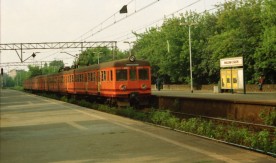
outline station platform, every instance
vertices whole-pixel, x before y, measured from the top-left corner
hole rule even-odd
[[[214,93],[210,91],[195,91],[192,93],[188,91],[168,90],[163,90],[159,91],[153,90],[152,94],[155,98],[155,102],[157,107],[185,114],[197,116],[201,116],[226,119],[245,122],[252,123],[263,124],[265,123],[263,119],[260,115],[262,114],[269,115],[273,112],[276,112],[276,93],[258,92],[248,92],[247,94],[237,93]]]
[[[240,93],[214,93],[211,91],[201,91],[195,90],[192,94],[190,91],[170,90],[162,90],[158,91],[156,90],[152,90],[152,94],[158,96],[177,97],[181,97],[203,99],[210,99],[223,100],[241,102],[261,103],[272,104],[276,106],[276,92],[247,92],[246,94]]]
[[[0,110],[1,114],[0,125],[0,163],[18,162],[22,163],[37,162],[116,162],[120,163],[129,162],[217,162],[240,163],[248,162],[263,163],[276,162],[275,158],[269,156],[224,144],[194,136],[154,126],[138,121],[89,109],[71,104],[13,90],[1,90],[0,103]]]

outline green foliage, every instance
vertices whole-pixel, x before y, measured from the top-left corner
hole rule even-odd
[[[3,85],[4,89],[6,87],[14,87],[15,85],[15,81],[9,76],[7,75],[9,74],[4,73],[3,78]]]
[[[259,117],[263,120],[266,125],[271,125],[276,126],[276,112],[275,107],[273,111],[272,109],[272,111],[268,113],[264,111],[260,112]]]
[[[67,96],[62,96],[60,100],[66,102],[68,102],[68,100]]]
[[[268,131],[264,130],[256,133],[251,132],[246,128],[239,127],[232,124],[228,125],[221,125],[215,124],[211,121],[204,120],[199,118],[194,118],[184,119],[181,121],[177,118],[171,115],[169,111],[154,111],[150,113],[149,118],[155,124],[167,126],[174,129],[174,128],[193,133],[217,139],[222,140],[233,143],[247,146],[252,148],[259,149],[263,150],[267,152],[275,152],[276,148],[276,142],[275,137],[271,138]],[[276,129],[274,134],[275,136]]]
[[[171,117],[171,115],[169,111],[167,110],[165,111],[155,111],[150,114],[150,118],[153,123],[161,125],[165,124],[165,121]]]
[[[16,86],[12,88],[19,91],[23,91],[23,87],[21,86]]]
[[[71,97],[68,101],[68,102],[73,104],[77,104],[77,101],[75,97]]]
[[[42,75],[42,70],[37,66],[33,66],[29,65],[28,67],[29,71],[29,76],[30,78],[40,75]]]
[[[274,153],[276,153],[276,139],[274,140],[273,140],[272,144],[272,148],[271,152]],[[276,133],[273,134],[276,135]]]
[[[204,135],[208,137],[213,138],[215,135],[214,125],[215,126],[211,121],[201,121],[198,125],[197,130],[197,134]]]
[[[197,133],[197,127],[200,121],[200,119],[196,118],[191,118],[187,120],[182,120],[180,125],[180,129],[181,129],[188,132]]]
[[[35,66],[29,65],[28,68],[29,69],[28,74],[26,78],[24,80],[28,78],[34,77],[40,75],[44,75],[51,74],[59,72],[59,70],[63,68],[64,66],[64,65],[63,61],[59,61],[55,60],[51,62],[50,63],[49,65],[45,63],[43,67],[41,68],[37,66]]]
[[[91,103],[83,99],[82,98],[79,102],[78,100],[78,104],[81,106],[90,108],[91,107]]]
[[[117,111],[116,108],[107,106],[108,105],[98,105],[97,110],[109,113],[114,114],[116,114]]]
[[[224,137],[226,141],[238,144],[245,144],[245,142],[248,143],[249,131],[247,129],[243,128],[240,129],[240,128],[234,126],[230,126],[227,130],[226,135],[225,133]]]
[[[89,65],[98,64],[98,60],[99,62],[100,63],[110,61],[111,61],[114,59],[118,59],[127,58],[128,54],[127,53],[123,53],[117,50],[118,51],[113,51],[110,49],[106,47],[97,47],[95,48],[91,48],[87,49],[80,54],[78,59],[75,64],[79,65],[80,66],[84,66]]]
[[[131,107],[126,107],[128,108],[119,109],[117,112],[118,114],[126,117],[133,118],[135,117],[136,113],[136,111]]]
[[[254,148],[259,149],[266,151],[270,151],[271,147],[271,145],[272,145],[270,140],[269,133],[268,131],[260,131],[259,133],[255,135],[255,136],[252,140],[252,144],[250,145]]]
[[[170,81],[166,81],[167,83],[171,82],[176,83],[190,83],[189,73],[190,69],[189,64],[189,42],[188,25],[184,26],[180,25],[181,22],[185,24],[196,23],[196,25],[191,26],[191,37],[193,69],[194,83],[203,84],[217,83],[219,79],[219,59],[229,57],[244,56],[245,77],[249,83],[254,83],[257,77],[260,73],[264,73],[266,77],[266,83],[275,83],[276,77],[276,26],[276,14],[275,9],[276,5],[276,1],[272,0],[238,0],[227,2],[219,6],[217,13],[210,13],[206,12],[200,15],[192,12],[165,20],[163,24],[160,28],[152,28],[141,34],[136,34],[138,39],[133,49],[139,58],[146,59],[150,61],[152,65],[152,73],[154,77],[161,75],[169,77]]]

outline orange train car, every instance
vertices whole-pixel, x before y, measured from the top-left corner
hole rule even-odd
[[[151,68],[149,62],[142,60],[137,60],[132,58],[130,59],[126,59],[113,61],[84,67],[61,72],[55,74],[39,76],[29,79],[24,82],[24,89],[28,90],[39,91],[43,91],[56,92],[62,94],[94,96],[100,97],[105,99],[111,104],[125,103],[126,102],[132,105],[143,105],[148,103],[148,98],[151,94]]]

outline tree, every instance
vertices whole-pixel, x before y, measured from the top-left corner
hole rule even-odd
[[[40,75],[42,75],[42,71],[38,66],[34,66],[30,65],[28,66],[29,72],[29,76],[28,74],[29,78],[30,78]]]
[[[261,24],[263,28],[263,32],[261,34],[261,40],[259,44],[260,45],[256,52],[254,56],[254,58],[256,61],[255,67],[254,67],[257,72],[255,75],[255,79],[257,79],[257,75],[258,76],[263,73],[266,77],[266,82],[269,83],[275,83],[276,79],[276,25],[275,27],[276,21],[276,10],[275,12],[276,5],[276,1],[272,0],[265,0],[263,6],[261,14]]]
[[[98,59],[100,63],[115,60],[113,59],[117,59],[126,58],[127,54],[125,53],[123,53],[117,50],[116,51],[112,51],[112,50],[106,47],[98,47],[94,48],[91,48],[87,49],[80,54],[78,60],[74,64],[82,66],[97,64],[98,64]]]
[[[14,80],[9,76],[7,75],[9,74],[4,73],[3,76],[3,87],[14,87],[15,85]]]
[[[24,80],[28,79],[28,72],[24,70],[17,70],[16,77],[15,75],[14,82],[16,86],[23,86],[23,84]]]
[[[207,13],[199,14],[191,12],[177,17],[166,19],[161,27],[150,28],[145,32],[141,34],[136,34],[137,41],[133,48],[137,53],[137,57],[149,60],[153,68],[153,75],[167,75],[173,83],[190,83],[189,70],[189,49],[188,26],[179,26],[180,22],[188,24],[192,22],[197,24],[191,27],[193,74],[195,83],[202,84],[217,83],[219,79],[219,60],[226,57],[232,57],[243,56],[245,73],[247,82],[252,83],[261,72],[267,75],[267,82],[274,83],[276,76],[276,65],[275,58],[276,40],[275,13],[276,1],[270,0],[237,0],[227,2],[218,6],[218,11],[214,13]],[[169,42],[170,51],[166,50]]]

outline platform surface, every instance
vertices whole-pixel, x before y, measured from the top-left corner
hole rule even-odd
[[[247,92],[246,94],[240,93],[214,93],[210,91],[194,91],[192,94],[190,91],[170,90],[163,90],[159,91],[153,90],[152,93],[153,95],[160,96],[179,97],[195,98],[208,99],[227,100],[231,101],[250,102],[266,103],[270,103],[276,105],[276,92]]]
[[[237,163],[256,162],[263,163],[276,162],[276,159],[269,156],[216,142],[162,128],[157,127],[133,120],[113,115],[50,99],[12,90],[1,90],[0,105],[1,116],[0,131],[0,163],[18,162],[22,163],[41,162],[39,163],[49,162],[63,163],[66,162],[72,163],[105,162],[171,162],[209,162],[222,162]]]

